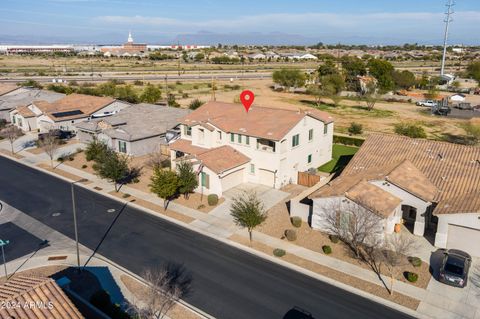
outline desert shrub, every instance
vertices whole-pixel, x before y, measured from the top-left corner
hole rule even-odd
[[[204,104],[204,102],[198,99],[195,99],[190,102],[188,107],[190,108],[188,109],[194,110],[198,108]]]
[[[74,161],[74,157],[75,156],[71,155],[69,156],[68,157],[69,162],[70,161]]]
[[[363,125],[359,123],[353,122],[352,122],[349,127],[348,130],[349,133],[355,135],[362,134],[363,130]]]
[[[83,164],[82,167],[84,169],[88,167],[86,164]]]
[[[199,89],[199,86],[197,85],[193,85],[193,89]]]
[[[182,85],[182,82],[180,81],[176,81],[176,85]]]
[[[182,94],[182,98],[188,98],[189,97],[188,92],[187,94],[186,92]]]
[[[292,229],[287,229],[284,234],[288,241],[295,241],[297,238],[297,234],[296,230]]]
[[[394,130],[397,134],[413,138],[426,138],[426,133],[423,127],[420,125],[412,123],[396,123],[395,126]]]
[[[415,257],[411,256],[413,257],[408,257],[409,262],[415,267],[420,267],[422,263],[422,261],[419,257]]]
[[[323,251],[326,255],[327,253],[327,255],[332,253],[332,249],[331,246],[327,245],[323,245],[322,248]]]
[[[160,163],[161,168],[170,168],[171,166],[171,161],[168,159],[164,159],[166,160],[162,160]]]
[[[57,161],[62,163],[63,161],[64,163],[65,159],[64,157],[59,157],[58,156]]]
[[[418,274],[411,272],[407,272],[406,275],[406,277],[408,281],[413,283],[417,281],[418,279]]]
[[[130,194],[126,193],[125,192],[122,196],[123,198],[127,198],[131,196]]]
[[[302,223],[302,219],[300,217],[296,216],[292,217],[290,218],[292,219],[290,219],[293,226],[297,228],[301,227]]]
[[[339,237],[336,235],[329,235],[329,238],[332,243],[338,243],[339,241]]]
[[[198,210],[203,209],[206,207],[204,204],[199,204],[201,205],[198,205],[197,209],[200,209]]]
[[[214,194],[210,194],[209,196],[208,194],[207,201],[209,206],[214,206],[218,204],[218,195]]]
[[[139,86],[143,86],[144,84],[144,82],[140,80],[135,80],[133,83],[134,85]]]
[[[273,251],[273,255],[277,257],[283,257],[286,253],[286,251],[282,249],[276,248]]]
[[[85,154],[87,162],[88,161],[95,161],[102,157],[106,152],[107,148],[106,144],[102,143],[102,142],[95,139],[89,143],[85,150]]]
[[[358,147],[362,145],[364,141],[364,139],[357,138],[345,136],[341,136],[335,135],[333,137],[333,142],[334,144],[338,144],[349,145],[358,146]]]

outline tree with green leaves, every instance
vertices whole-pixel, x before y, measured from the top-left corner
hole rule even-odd
[[[132,85],[125,85],[123,86],[117,86],[115,90],[115,95],[114,97],[120,100],[125,101],[131,103],[137,103],[139,102],[139,98],[135,90]]]
[[[114,184],[115,190],[117,193],[120,189],[121,185],[127,181],[131,175],[131,171],[129,167],[129,160],[128,155],[120,154],[111,149],[107,149],[106,151],[97,158],[93,166],[94,169],[99,176],[108,180]]]
[[[474,79],[478,82],[480,83],[480,61],[477,60],[470,63],[467,68],[467,75]]]
[[[414,86],[416,82],[416,80],[415,75],[411,72],[407,70],[403,70],[405,71],[393,71],[392,76],[396,86],[397,87],[401,89],[408,89]]]
[[[198,185],[197,175],[194,171],[191,163],[186,161],[181,161],[176,167],[178,174],[178,189],[181,194],[183,194],[186,199],[188,199],[189,194],[193,192]]]
[[[234,198],[231,207],[230,212],[234,220],[235,224],[248,230],[250,242],[252,241],[252,232],[254,228],[262,224],[266,220],[267,216],[264,205],[261,201],[257,196],[256,192],[246,192]]]
[[[463,129],[464,129],[468,137],[470,137],[474,145],[475,144],[479,144],[480,142],[480,125],[476,124],[472,123],[470,123],[463,125]]]
[[[189,103],[188,108],[192,110],[194,110],[198,108],[204,104],[205,103],[197,98],[193,100]]]
[[[164,209],[166,210],[171,199],[177,194],[179,183],[177,174],[173,171],[169,170],[164,170],[155,166],[153,174],[151,178],[151,182],[149,186],[152,193],[156,194],[156,195],[164,200]]]
[[[95,161],[101,158],[107,150],[108,148],[106,144],[96,138],[93,138],[93,139],[87,146],[85,150],[85,156],[87,161]]]
[[[360,76],[365,76],[367,73],[365,62],[361,59],[357,57],[346,56],[341,59],[341,63],[343,71],[345,75],[345,79],[346,87],[350,90],[355,91],[359,91],[359,85],[357,77]]]
[[[282,86],[286,89],[291,88],[302,87],[305,85],[306,77],[304,72],[298,69],[282,69],[274,71],[272,77],[274,82]]]
[[[394,89],[395,85],[393,77],[394,68],[392,64],[386,60],[378,59],[372,59],[368,62],[367,66],[369,70],[370,75],[376,78],[378,82],[378,87],[381,92],[386,92]]]
[[[140,96],[140,101],[143,102],[147,103],[154,104],[161,98],[161,90],[157,87],[151,84],[148,84],[144,89],[141,95]]]
[[[318,73],[320,77],[325,76],[336,74],[339,74],[339,70],[337,68],[335,64],[332,60],[328,60],[318,68]]]

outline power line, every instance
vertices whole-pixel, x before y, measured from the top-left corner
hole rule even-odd
[[[444,43],[443,52],[441,70],[441,76],[443,76],[445,72],[445,65],[447,49],[448,35],[450,22],[452,22],[453,21],[452,16],[454,12],[453,8],[455,4],[455,0],[447,0],[446,6],[447,8],[445,14],[445,21],[444,19],[445,25]]]

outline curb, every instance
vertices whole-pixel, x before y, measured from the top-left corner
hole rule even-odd
[[[250,254],[282,266],[286,268],[291,269],[308,276],[347,291],[371,300],[395,310],[399,311],[414,317],[424,319],[433,319],[431,317],[421,314],[416,311],[393,302],[345,284],[290,263],[251,248],[213,234],[205,232],[194,227],[189,224],[179,221],[173,218],[156,212],[152,210],[129,201],[119,198],[107,193],[95,191],[93,187],[89,187],[89,185],[77,184],[77,186],[99,193],[104,196],[121,203],[129,205],[143,212],[166,220],[170,222],[190,230],[246,252]],[[24,163],[17,159],[12,159],[4,154],[0,154],[2,156],[15,161],[23,165],[45,173],[70,183],[70,179],[35,166],[30,164]]]

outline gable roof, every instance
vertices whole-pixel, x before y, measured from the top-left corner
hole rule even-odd
[[[12,278],[0,287],[0,301],[7,303],[15,303],[21,305],[32,302],[38,303],[39,307],[0,307],[0,319],[22,318],[23,319],[42,319],[46,318],[51,319],[81,319],[85,318],[81,314],[53,279],[49,278],[21,276],[17,276]]]
[[[401,199],[378,187],[363,180],[351,187],[345,194],[345,198],[346,197],[367,209],[371,211],[384,218],[388,218],[394,210],[395,208],[399,206],[402,201]]]
[[[434,212],[435,215],[439,214],[461,212],[480,212],[480,201],[464,201],[457,199],[475,196],[480,197],[480,147],[462,145],[422,139],[414,139],[402,136],[382,134],[371,134],[343,171],[341,176],[310,196],[310,198],[340,195],[362,179],[372,180],[383,176],[391,182],[421,198],[438,203],[437,207]]]
[[[115,99],[108,97],[102,97],[79,94],[74,93],[66,96],[63,98],[53,102],[42,101],[38,100],[32,103],[45,114],[55,121],[61,121],[87,117],[114,102]]]
[[[220,174],[224,172],[247,163],[250,162],[250,158],[229,146],[225,145],[220,147],[211,149],[207,151],[197,155],[196,158],[202,162],[203,164],[214,172]]]
[[[63,94],[44,90],[29,88],[22,88],[16,92],[1,96],[0,97],[0,110],[10,110],[14,109],[19,106],[23,106],[31,104],[35,100],[43,100],[49,102],[53,102],[62,98],[66,96]]]
[[[208,102],[188,115],[181,119],[181,123],[186,125],[193,126],[199,124],[210,124],[228,133],[234,133],[269,139],[279,141],[302,119],[306,116],[309,116],[327,124],[333,122],[333,118],[328,113],[313,109],[309,109],[306,111],[295,111],[283,109],[252,106],[247,114],[242,104],[236,104],[220,102]]]
[[[35,117],[35,113],[28,108],[28,106],[20,106],[16,108],[16,110],[22,117],[27,118]]]

